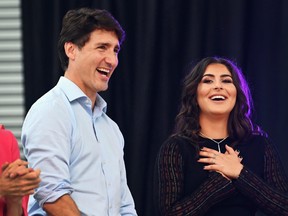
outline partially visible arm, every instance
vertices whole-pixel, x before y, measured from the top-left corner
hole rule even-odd
[[[6,199],[6,216],[21,216],[23,215],[22,202],[22,197],[11,197],[10,199]]]
[[[71,148],[70,150],[71,123],[68,112],[57,102],[50,104],[46,101],[30,109],[23,124],[21,138],[24,149],[25,156],[29,162],[30,167],[41,170],[41,181],[40,185],[32,197],[38,202],[28,210],[31,212],[36,211],[46,203],[55,203],[58,199],[66,194],[70,194],[73,190],[70,184],[70,172],[69,168]]]
[[[121,216],[137,216],[137,214],[136,212],[133,198],[127,184],[126,174],[125,163],[124,165],[124,160],[122,160],[121,173],[121,205],[120,212]]]
[[[240,174],[239,178],[234,181],[235,186],[244,194],[249,197],[256,202],[260,209],[266,213],[270,215],[288,215],[288,178],[283,168],[282,164],[280,160],[277,152],[272,144],[267,141],[265,149],[265,157],[264,180],[259,177],[246,168],[244,167]]]
[[[172,142],[162,146],[158,155],[156,165],[156,176],[155,176],[157,191],[155,191],[156,197],[156,204],[158,207],[161,215],[169,216],[196,215],[198,216],[203,215],[214,205],[220,201],[234,194],[235,189],[231,182],[218,173],[214,172],[210,173],[206,181],[202,183],[200,187],[191,194],[184,196],[184,171],[182,155],[178,145]]]
[[[28,163],[19,159],[20,155],[18,144],[16,139],[13,134],[9,131],[5,130],[4,133],[5,137],[4,141],[6,149],[6,162],[2,164],[1,170],[0,181],[0,198],[2,195],[5,200],[6,210],[6,216],[14,216],[23,215],[27,216],[27,207],[28,195],[33,193],[35,188],[38,187],[40,180],[39,176],[40,172],[26,167]]]
[[[43,207],[43,208],[47,213],[50,216],[81,216],[81,214],[77,206],[73,200],[68,194],[62,196],[54,202],[52,203],[45,203]]]
[[[33,193],[35,188],[38,187],[40,180],[39,176],[40,172],[39,170],[35,171],[29,169],[21,165],[14,167],[15,162],[9,165],[5,167],[4,171],[0,177],[0,193],[4,198],[6,202],[6,207],[7,211],[5,215],[10,216],[27,215],[27,204],[26,199],[23,199],[23,196],[28,195]],[[13,173],[18,173],[17,176],[13,177],[13,178],[8,175],[4,174],[7,169]],[[19,173],[22,173],[23,174],[19,176]],[[12,168],[9,166],[12,164]],[[26,174],[24,174],[26,168]],[[18,169],[21,172],[17,172]],[[19,162],[18,159],[16,162]]]
[[[41,170],[32,171],[31,172],[29,168],[25,168],[28,170],[26,174],[12,178],[5,176],[4,174],[6,170],[4,170],[4,171],[0,177],[0,195],[5,197],[7,199],[16,196],[20,196],[20,197],[34,193],[34,189],[38,187],[40,182],[40,177],[39,179],[40,171]]]

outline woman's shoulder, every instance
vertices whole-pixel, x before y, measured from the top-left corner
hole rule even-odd
[[[267,132],[266,132],[262,130],[260,131],[253,132],[249,138],[249,140],[251,140],[258,143],[267,144],[271,142],[270,138]]]
[[[267,133],[263,131],[255,132],[254,132],[248,137],[241,142],[240,141],[240,145],[246,145],[253,146],[257,148],[258,147],[263,148],[271,143],[271,141]]]
[[[164,142],[164,144],[169,145],[183,145],[191,143],[191,139],[188,138],[188,137],[181,135],[175,134],[177,135],[172,135],[167,138]]]
[[[171,135],[165,140],[161,146],[161,149],[164,150],[164,149],[170,151],[177,151],[181,153],[182,154],[184,154],[188,152],[195,151],[195,148],[193,143],[191,139],[185,136],[179,135]]]

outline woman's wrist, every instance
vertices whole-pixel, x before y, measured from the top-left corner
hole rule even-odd
[[[241,166],[239,166],[239,170],[236,174],[233,179],[235,179],[235,180],[239,178],[240,175],[242,170],[243,170],[244,167],[241,163]]]

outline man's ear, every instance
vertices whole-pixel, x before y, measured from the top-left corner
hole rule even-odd
[[[75,58],[76,49],[77,49],[76,45],[71,42],[66,42],[64,45],[64,49],[66,54],[69,59],[74,60]]]

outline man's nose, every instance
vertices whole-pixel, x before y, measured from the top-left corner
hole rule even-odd
[[[112,66],[117,66],[118,62],[118,57],[116,53],[114,52],[108,52],[105,57],[105,59],[106,63],[107,63]]]

